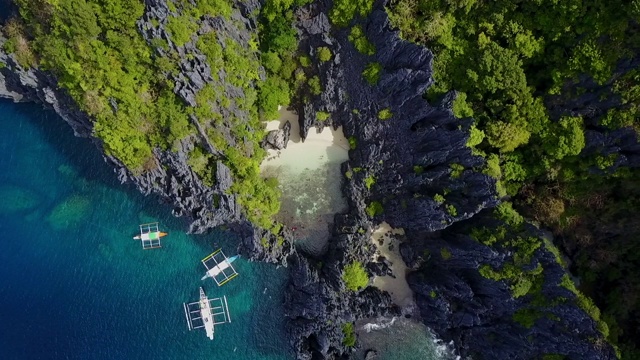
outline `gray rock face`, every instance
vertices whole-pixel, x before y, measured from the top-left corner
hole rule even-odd
[[[537,316],[534,325],[528,328],[514,321],[514,314],[530,307],[531,295],[514,298],[508,285],[484,278],[476,271],[481,264],[487,264],[498,270],[513,254],[484,246],[467,235],[471,228],[494,228],[496,225],[489,212],[481,214],[436,233],[407,233],[412,251],[403,253],[404,260],[409,264],[420,263],[420,269],[408,275],[407,280],[414,293],[425,324],[445,340],[453,340],[458,353],[463,356],[470,354],[481,354],[483,359],[536,359],[550,353],[571,354],[568,359],[616,359],[613,348],[606,345],[592,318],[575,304],[575,295],[564,287],[558,285],[566,271],[556,261],[554,255],[542,247],[534,253],[531,264],[540,263],[544,271],[544,280],[539,291],[546,302],[537,306],[544,308],[546,315]],[[542,236],[538,230],[531,226],[526,230],[530,236]],[[451,254],[450,258],[444,259],[440,256],[441,248],[448,248]],[[416,256],[427,252],[435,254],[428,259],[420,259]],[[554,305],[553,299],[567,299]],[[594,346],[594,342],[602,342],[602,346]]]
[[[289,140],[290,136],[291,126],[291,122],[287,121],[282,129],[274,130],[270,131],[265,138],[262,143],[262,147],[266,149],[280,150],[285,149]]]
[[[343,186],[343,192],[349,203],[349,213],[336,215],[328,252],[322,259],[322,270],[316,271],[307,259],[301,257],[290,260],[292,279],[285,302],[290,323],[290,332],[300,359],[348,357],[348,349],[343,348],[341,335],[333,324],[376,315],[397,313],[398,309],[391,306],[389,295],[369,287],[355,296],[336,296],[342,287],[341,274],[345,265],[357,260],[367,265],[371,258],[369,235],[360,233],[359,229],[370,229],[374,224],[364,209],[373,202],[380,202],[384,212],[374,218],[375,222],[386,221],[395,227],[404,227],[430,231],[444,228],[453,222],[468,218],[484,208],[495,205],[494,181],[470,169],[483,165],[483,160],[473,156],[466,146],[468,122],[462,122],[454,118],[446,102],[439,106],[430,106],[422,97],[424,90],[432,83],[431,72],[432,55],[428,50],[400,40],[396,33],[390,31],[386,13],[376,9],[363,25],[367,32],[367,38],[374,42],[377,52],[371,59],[359,53],[348,39],[348,29],[323,31],[329,2],[322,1],[300,11],[302,40],[302,46],[310,52],[321,46],[328,46],[334,55],[332,61],[314,64],[323,84],[323,93],[309,102],[298,105],[302,138],[316,125],[342,126],[346,136],[354,140],[356,147],[349,152],[350,160],[342,165],[343,172],[351,177]],[[371,61],[379,62],[383,68],[379,83],[374,86],[369,85],[361,75],[364,68]],[[450,194],[449,198],[459,211],[455,216],[450,214],[432,199],[434,193],[444,193],[446,188]],[[459,163],[469,169],[452,183],[450,163]],[[383,262],[366,266],[370,273],[382,275],[388,273],[389,265]],[[316,111],[331,112],[331,118],[321,125],[316,122]],[[380,112],[387,109],[393,114],[387,121],[379,119]],[[383,306],[371,307],[370,301],[377,297]],[[366,178],[374,178],[373,185],[365,186]],[[414,166],[425,168],[420,174],[415,173]]]
[[[54,109],[72,128],[76,136],[87,138],[91,136],[93,127],[90,120],[87,115],[80,111],[71,97],[63,91],[58,90],[57,82],[55,78],[51,75],[35,69],[23,69],[17,62],[13,54],[8,55],[3,52],[2,46],[6,40],[0,34],[0,64],[4,64],[4,68],[0,68],[0,97],[7,98],[17,101],[32,101],[41,103],[46,106]],[[94,139],[93,141],[101,148],[100,142]]]
[[[367,350],[365,354],[365,360],[374,360],[378,358],[378,354],[377,351],[373,350]]]

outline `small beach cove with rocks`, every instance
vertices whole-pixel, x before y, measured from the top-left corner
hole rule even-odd
[[[348,159],[349,144],[343,133],[341,128],[335,129],[326,127],[319,131],[310,131],[305,139],[301,138],[298,117],[294,112],[281,107],[279,119],[267,123],[267,131],[276,132],[266,140],[274,139],[268,149],[268,155],[261,165],[262,176],[277,178],[282,195],[280,211],[275,219],[289,227],[293,234],[299,249],[313,256],[319,256],[326,251],[329,227],[333,222],[334,214],[344,212],[347,208],[347,204],[341,192],[340,185],[343,176],[340,172],[340,164]]]
[[[341,187],[345,178],[341,171],[341,164],[348,160],[349,143],[340,128],[324,127],[320,130],[310,127],[306,138],[302,140],[298,115],[292,111],[280,107],[280,118],[267,123],[266,129],[268,133],[264,145],[268,150],[268,155],[261,165],[262,177],[276,177],[281,191],[281,209],[276,218],[291,230],[298,249],[314,257],[321,258],[329,245],[335,215],[347,213],[349,209]],[[403,229],[395,229],[385,222],[372,229],[370,240],[377,250],[371,262],[387,269],[387,275],[374,277],[370,285],[389,293],[393,302],[401,308],[401,315],[396,317],[382,317],[357,321],[354,328],[361,344],[352,355],[354,359],[455,359],[447,347],[439,342],[427,328],[420,322],[413,296],[405,277],[408,270],[399,253],[399,245],[404,234]]]

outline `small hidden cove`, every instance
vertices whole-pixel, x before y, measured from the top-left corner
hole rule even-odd
[[[347,204],[341,192],[341,181],[343,176],[340,171],[340,164],[348,159],[349,144],[343,133],[341,128],[335,129],[328,127],[323,128],[321,132],[311,130],[304,141],[300,136],[300,129],[297,115],[283,107],[279,109],[280,119],[267,122],[267,131],[283,129],[288,122],[290,126],[289,136],[285,149],[268,149],[268,155],[261,165],[262,176],[277,178],[282,195],[280,212],[275,216],[276,220],[289,227],[294,235],[298,249],[314,256],[320,256],[326,251],[330,228],[334,215],[347,210]]]

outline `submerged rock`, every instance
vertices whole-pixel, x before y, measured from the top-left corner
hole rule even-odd
[[[47,218],[47,221],[53,229],[58,230],[68,229],[79,226],[90,213],[91,205],[89,198],[79,195],[72,195],[62,202],[55,206]]]
[[[0,187],[0,205],[0,214],[8,214],[31,210],[37,206],[41,201],[38,195],[31,190],[11,185],[5,185]]]

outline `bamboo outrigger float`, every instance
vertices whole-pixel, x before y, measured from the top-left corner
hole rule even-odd
[[[205,293],[202,287],[200,287],[200,297],[199,301],[190,303],[184,303],[183,305],[189,330],[204,328],[209,339],[214,340],[215,325],[232,322],[231,321],[229,314],[226,296],[219,298],[209,299]]]
[[[221,286],[237,276],[239,276],[231,264],[234,261],[240,256],[237,255],[227,259],[226,255],[219,249],[214,252],[203,259],[201,261],[207,270],[205,274],[202,278],[202,281],[209,277],[213,278],[217,285]]]
[[[152,249],[161,247],[161,238],[169,234],[164,232],[159,231],[158,221],[153,223],[143,224],[140,225],[140,234],[133,237],[134,240],[140,240],[142,245],[142,249]]]

